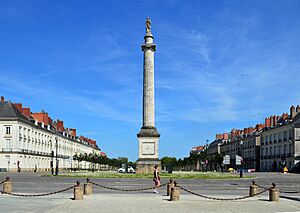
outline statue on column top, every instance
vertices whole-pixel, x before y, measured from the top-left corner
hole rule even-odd
[[[148,16],[145,23],[146,27],[146,32],[147,34],[151,34],[151,21],[149,17]]]

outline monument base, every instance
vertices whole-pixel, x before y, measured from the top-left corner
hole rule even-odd
[[[157,165],[159,166],[158,170],[160,171],[161,161],[160,163],[159,159],[138,159],[136,163],[136,173],[139,174],[153,174],[154,170],[154,166]]]

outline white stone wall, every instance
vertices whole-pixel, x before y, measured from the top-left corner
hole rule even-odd
[[[159,153],[158,154],[158,149],[159,143],[158,142],[159,138],[157,137],[140,137],[139,139],[138,137],[139,145],[139,159],[158,159]]]
[[[294,129],[292,125],[284,125],[284,126],[273,128],[269,130],[262,133],[261,136],[261,171],[272,171],[273,164],[276,164],[279,170],[279,165],[285,162],[287,167],[290,169],[295,163],[295,144],[298,143],[294,140],[295,136],[294,133]],[[285,160],[281,158],[284,156]]]
[[[43,128],[18,121],[0,121],[0,168],[4,168],[12,170],[17,170],[17,163],[19,160],[19,165],[23,171],[26,170],[33,170],[36,168],[40,170],[50,169],[50,161],[53,160],[55,169],[56,165],[55,157],[56,155],[56,136],[57,138],[57,151],[59,163],[59,168],[71,168],[71,162],[67,159],[70,157],[72,158],[75,153],[94,153],[100,154],[100,151],[71,139],[58,134],[56,134]],[[7,126],[11,127],[11,134],[7,135],[5,131]],[[90,167],[89,163],[83,162],[83,167]],[[54,150],[54,157],[52,160],[51,153]],[[7,140],[11,141],[8,144]]]

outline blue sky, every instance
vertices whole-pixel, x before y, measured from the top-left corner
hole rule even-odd
[[[155,55],[156,113],[156,126],[161,134],[160,143],[160,156],[171,156],[182,157],[187,156],[191,147],[204,144],[206,139],[213,140],[216,133],[228,132],[233,128],[244,128],[263,121],[268,115],[286,113],[292,104],[300,104],[300,74],[300,1],[295,0],[283,1],[198,1],[155,0],[151,1],[75,1],[64,1],[0,0],[0,94],[14,102],[21,102],[35,111],[45,110],[54,118],[61,118],[67,127],[76,127],[78,133],[96,140],[101,149],[111,157],[125,156],[132,160],[137,160],[138,144],[136,136],[142,124],[142,72],[143,54],[140,46],[143,42],[145,31],[144,22],[148,15],[152,21],[152,30],[157,48]]]

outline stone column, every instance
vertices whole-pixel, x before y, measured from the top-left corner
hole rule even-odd
[[[144,52],[143,83],[143,127],[153,127],[155,126],[155,122],[154,118],[155,114],[154,99],[154,53],[156,50],[156,44],[153,43],[153,37],[151,33],[146,35],[144,38],[146,43],[142,45],[142,51]]]
[[[154,169],[154,165],[160,165],[158,158],[158,142],[160,135],[155,127],[155,120],[154,81],[154,53],[156,50],[156,44],[153,44],[154,38],[151,32],[151,22],[149,18],[147,18],[146,23],[146,34],[144,38],[145,42],[141,47],[144,54],[143,79],[143,125],[140,131],[137,135],[139,143],[139,158],[137,162],[137,173],[151,173]]]

